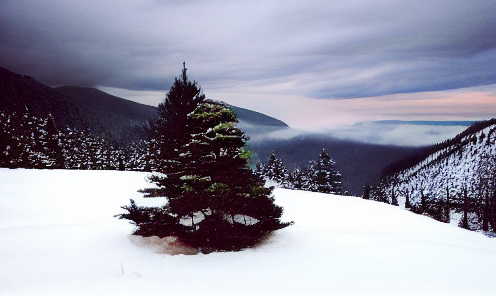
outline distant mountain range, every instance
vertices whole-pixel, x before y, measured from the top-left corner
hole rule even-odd
[[[64,86],[53,88],[42,84],[30,77],[17,74],[0,67],[0,109],[10,112],[23,112],[27,109],[34,115],[41,117],[47,117],[50,113],[58,127],[67,126],[81,128],[88,128],[99,134],[104,134],[114,142],[124,145],[129,142],[144,138],[143,125],[156,115],[157,108],[117,97],[94,88],[90,88],[70,86]],[[252,126],[272,127],[277,129],[289,127],[284,122],[261,113],[234,106],[229,107],[236,113],[241,124]]]

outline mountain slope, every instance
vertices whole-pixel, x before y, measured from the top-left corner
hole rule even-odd
[[[86,128],[90,126],[87,117],[88,110],[74,103],[71,98],[54,90],[51,88],[38,82],[31,77],[19,75],[8,70],[0,67],[0,109],[9,113],[16,112],[21,113],[25,112],[27,107],[30,113],[36,116],[44,118],[51,114],[57,126],[62,127],[66,126]]]
[[[280,120],[266,115],[258,112],[243,108],[230,105],[229,104],[229,108],[235,112],[240,122],[253,125],[264,126],[275,127],[286,128],[290,127],[287,124]]]
[[[10,112],[23,112],[28,108],[29,112],[36,116],[43,118],[51,114],[59,128],[66,127],[89,128],[98,134],[104,134],[111,140],[120,144],[125,144],[145,137],[141,126],[156,115],[156,107],[145,105],[114,96],[94,88],[89,88],[70,86],[65,86],[54,88],[41,84],[32,78],[14,73],[4,68],[0,68],[0,103],[1,109]],[[257,129],[275,129],[288,128],[284,122],[257,112],[242,108],[230,106],[237,114],[241,125]]]
[[[70,97],[77,106],[85,107],[90,110],[91,114],[89,116],[91,120],[93,128],[104,131],[111,134],[118,142],[122,142],[134,132],[139,132],[139,129],[134,128],[140,126],[156,115],[157,109],[158,108],[141,104],[118,97],[109,94],[94,88],[88,88],[69,86],[57,87],[56,90]],[[248,126],[251,132],[253,128],[260,129],[279,129],[288,127],[286,123],[258,112],[234,106],[229,106],[237,115],[241,126]],[[133,140],[144,135],[136,135],[130,138]]]
[[[137,190],[147,187],[146,173],[104,171],[16,170],[0,169],[0,291],[1,295],[302,295],[496,295],[494,280],[496,273],[496,241],[479,234],[454,227],[384,204],[357,198],[280,189],[274,191],[276,202],[285,208],[283,219],[295,221],[295,225],[275,232],[263,246],[238,252],[224,252],[189,256],[168,254],[188,253],[188,249],[171,239],[145,238],[130,236],[133,225],[112,216],[124,211],[119,207],[134,199],[138,205],[149,206],[164,204],[165,198],[144,198]]]
[[[121,144],[136,140],[142,138],[144,135],[140,127],[150,119],[156,115],[156,108],[151,106],[146,105],[123,99],[109,94],[94,88],[88,88],[69,86],[63,86],[54,89],[57,91],[69,97],[75,105],[88,110],[88,115],[92,129],[98,132],[107,134],[112,139]]]
[[[394,203],[393,199],[397,199],[398,204],[403,207],[408,207],[417,212],[426,214],[440,220],[457,224],[473,229],[481,229],[487,231],[490,224],[496,233],[496,119],[475,123],[455,138],[448,140],[433,147],[428,155],[421,154],[391,166],[384,175],[383,182],[375,192],[375,199],[388,201]],[[404,165],[411,162],[410,166]]]

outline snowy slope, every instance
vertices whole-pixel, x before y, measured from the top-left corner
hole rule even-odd
[[[468,133],[451,144],[430,155],[418,164],[396,174],[386,182],[384,193],[391,202],[393,192],[396,196],[400,207],[405,207],[406,197],[408,195],[412,204],[420,204],[422,195],[431,197],[435,200],[445,200],[448,193],[451,199],[461,198],[464,188],[467,188],[468,195],[475,199],[480,198],[477,187],[481,182],[481,167],[493,165],[487,163],[489,158],[496,159],[496,123],[472,133]],[[457,225],[462,215],[452,210],[450,217],[451,223]],[[472,228],[477,229],[476,224]]]
[[[419,183],[421,178],[432,181],[430,183],[437,185],[430,185],[429,190],[440,190],[445,192],[447,186],[439,186],[444,184],[452,188],[453,193],[462,191],[462,186],[468,183],[474,182],[477,177],[477,170],[482,157],[489,155],[491,156],[496,155],[496,146],[494,142],[496,138],[496,132],[495,134],[496,125],[492,125],[474,134],[462,138],[460,142],[465,144],[461,147],[456,147],[450,146],[433,154],[418,165],[403,172],[401,176],[402,179],[412,181],[412,183]]]
[[[105,171],[49,171],[0,169],[0,295],[148,295],[152,294],[171,295],[340,295],[496,295],[496,239],[448,225],[386,204],[356,198],[280,189],[275,190],[276,202],[285,208],[284,221],[294,220],[297,224],[276,232],[265,245],[242,252],[171,256],[160,251],[160,247],[138,243],[139,239],[128,237],[133,227],[127,221],[112,218],[131,197],[141,205],[159,203],[164,200],[152,199],[144,200],[136,190],[147,186],[144,173]]]

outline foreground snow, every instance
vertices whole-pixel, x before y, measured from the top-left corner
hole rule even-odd
[[[132,197],[140,205],[162,203],[160,199],[143,199],[136,190],[147,187],[144,173],[103,171],[49,171],[0,169],[0,295],[64,295],[79,294],[102,295],[126,294],[146,295],[150,294],[223,295],[289,295],[293,294],[362,295],[496,295],[496,239],[437,222],[427,217],[419,216],[393,206],[354,198],[280,189],[275,190],[276,203],[285,207],[284,221],[294,220],[297,224],[277,232],[265,245],[242,252],[171,256],[144,242],[128,236],[134,227],[126,221],[113,218]]]

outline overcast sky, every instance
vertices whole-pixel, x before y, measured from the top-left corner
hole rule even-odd
[[[185,60],[190,78],[197,81],[207,96],[278,117],[293,126],[304,128],[323,128],[364,120],[396,119],[413,120],[469,120],[496,117],[496,0],[488,0],[248,0],[147,0],[135,1],[113,0],[43,0],[0,0],[0,66],[20,74],[29,75],[50,86],[68,85],[97,87],[124,97],[154,105],[163,99],[175,76],[179,76]]]

